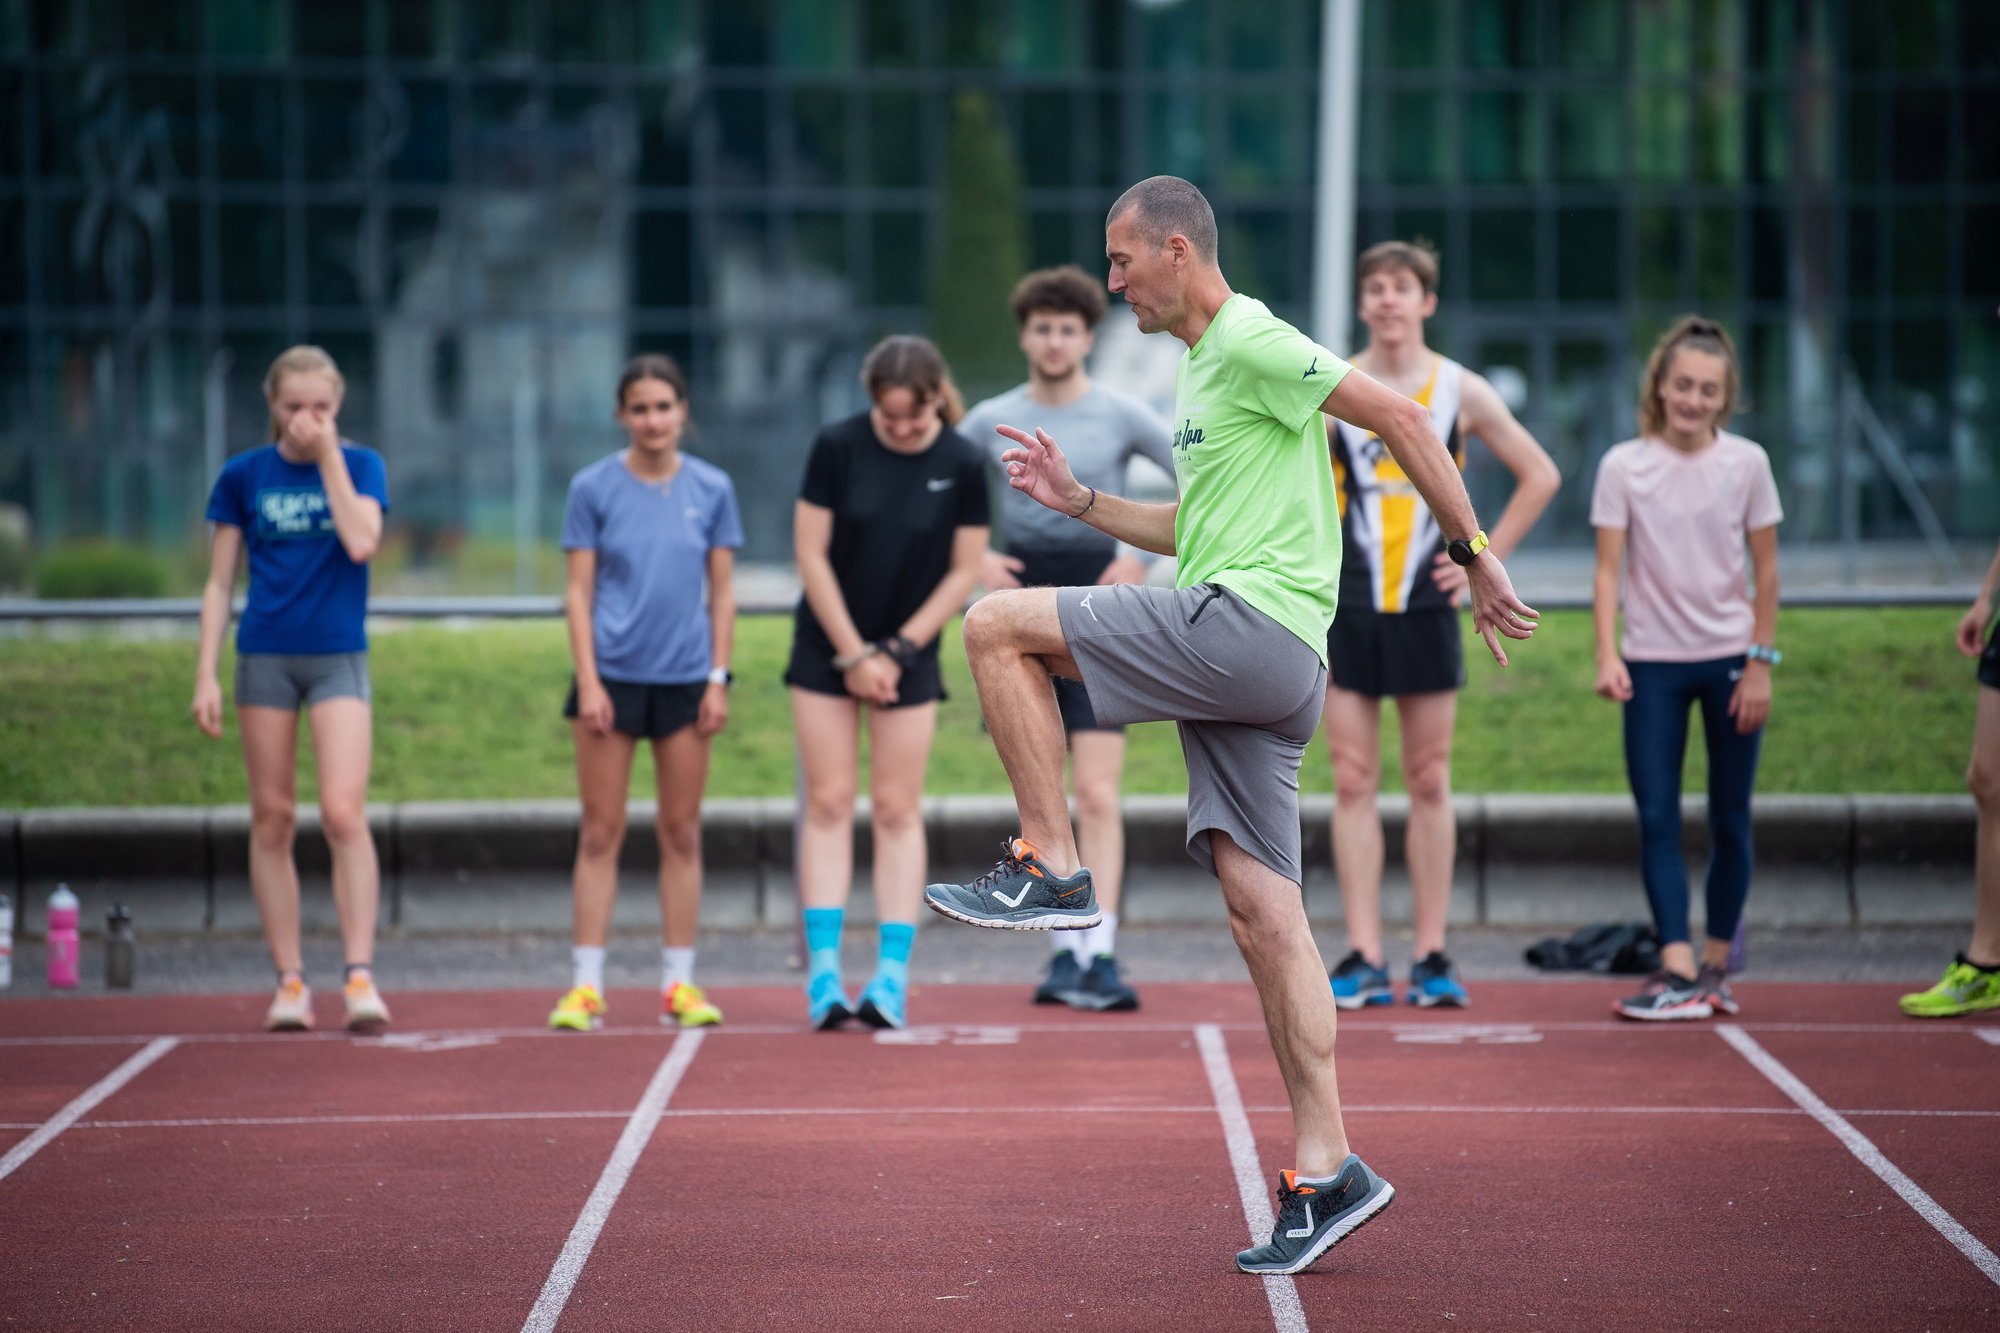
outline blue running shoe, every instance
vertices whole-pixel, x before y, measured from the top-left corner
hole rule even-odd
[[[1468,1007],[1469,998],[1452,962],[1442,951],[1435,951],[1413,962],[1407,994],[1408,1002],[1424,1007]]]
[[[1357,950],[1345,957],[1328,976],[1337,1008],[1345,1010],[1355,1010],[1368,1006],[1393,1004],[1393,991],[1387,970],[1372,964]]]
[[[902,1029],[906,1026],[907,994],[905,982],[889,974],[877,973],[861,995],[856,1015],[862,1022],[875,1029]]]
[[[811,975],[806,989],[809,1006],[809,1022],[812,1028],[819,1031],[829,1031],[837,1028],[855,1015],[841,985],[838,975],[833,972],[822,972]]]

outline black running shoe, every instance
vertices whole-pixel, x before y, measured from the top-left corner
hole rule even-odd
[[[1075,1008],[1099,1011],[1129,1011],[1139,1009],[1139,998],[1135,989],[1122,979],[1115,957],[1100,954],[1093,959],[1070,1001]]]
[[[1712,965],[1703,965],[1697,977],[1697,987],[1714,1011],[1733,1016],[1740,1013],[1741,1007],[1728,983],[1728,973],[1725,968]]]
[[[1332,1178],[1301,1181],[1293,1170],[1281,1171],[1277,1195],[1279,1207],[1270,1242],[1238,1253],[1238,1270],[1256,1274],[1296,1274],[1311,1265],[1317,1258],[1385,1210],[1394,1199],[1394,1187],[1374,1173],[1358,1156],[1350,1154]]]
[[[932,884],[925,889],[925,904],[941,915],[975,926],[1021,930],[1050,929],[1083,929],[1097,925],[1101,919],[1089,870],[1085,868],[1066,878],[1054,875],[1038,858],[1034,848],[1023,839],[1013,838],[1003,844],[1003,857],[996,867],[968,884]]]
[[[1051,959],[1047,975],[1034,992],[1033,1002],[1037,1004],[1070,1004],[1073,994],[1082,983],[1083,973],[1072,951],[1065,947],[1055,952]]]

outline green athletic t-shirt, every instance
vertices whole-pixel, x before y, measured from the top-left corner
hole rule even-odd
[[[1300,637],[1325,660],[1327,635],[1335,613],[1341,554],[1340,527],[1322,403],[1351,367],[1275,316],[1260,302],[1238,293],[1227,300],[1178,368],[1173,453],[1181,498],[1175,526],[1179,587],[1214,582],[1227,587]]]

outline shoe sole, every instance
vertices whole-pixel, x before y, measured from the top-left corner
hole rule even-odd
[[[1102,910],[1093,910],[1088,917],[1057,913],[1045,913],[1019,918],[993,918],[972,915],[947,906],[927,896],[924,903],[938,914],[965,924],[987,928],[1019,930],[1079,930],[1094,927],[1102,921]]]
[[[855,1016],[864,1023],[875,1030],[901,1030],[905,1025],[880,1009],[871,999],[863,999]]]
[[[1916,1009],[1899,1004],[1900,1011],[1906,1016],[1918,1019],[1944,1019],[1959,1018],[2000,1009],[2000,1000],[1992,1000],[1927,1011]]]
[[[1077,990],[1067,1002],[1072,1008],[1092,1012],[1123,1012],[1136,1011],[1140,1006],[1139,997],[1134,993],[1104,997]]]
[[[1355,1011],[1368,1007],[1388,1006],[1394,1003],[1393,993],[1384,991],[1345,997],[1335,994],[1334,999],[1337,1008],[1346,1011]]]
[[[312,1022],[305,1020],[267,1020],[265,1026],[266,1032],[282,1032],[311,1031],[313,1027]]]
[[[1239,1271],[1256,1275],[1293,1275],[1302,1271],[1335,1246],[1352,1235],[1387,1209],[1394,1200],[1395,1190],[1388,1182],[1382,1181],[1380,1190],[1362,1203],[1355,1211],[1328,1229],[1326,1234],[1291,1264],[1280,1266],[1247,1266],[1238,1261]]]
[[[377,1014],[368,1014],[349,1017],[344,1024],[347,1030],[357,1032],[371,1032],[386,1028],[391,1023],[387,1013]]]
[[[580,1024],[560,1021],[552,1019],[549,1024],[550,1029],[556,1031],[568,1031],[583,1032],[599,1030],[603,1025],[603,1019],[593,1017]]]
[[[1690,1021],[1711,1018],[1714,1014],[1714,1008],[1706,1003],[1691,1003],[1678,1006],[1670,1010],[1640,1010],[1628,1008],[1621,1003],[1614,1003],[1612,1007],[1615,1014],[1624,1018],[1637,1021]]]
[[[1412,994],[1409,998],[1410,1003],[1421,1008],[1443,1007],[1456,1008],[1469,1008],[1469,999],[1461,995],[1444,995]]]
[[[662,1013],[659,1020],[662,1026],[677,1026],[681,1028],[694,1028],[720,1025],[722,1021],[721,1015],[700,1018],[690,1021],[674,1015]]]
[[[835,1004],[812,1025],[815,1031],[833,1031],[856,1015],[844,1004]]]

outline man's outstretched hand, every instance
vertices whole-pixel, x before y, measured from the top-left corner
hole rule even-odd
[[[1061,449],[1048,433],[1038,427],[1032,435],[1015,427],[1003,425],[996,427],[998,433],[1015,442],[1016,447],[1005,451],[1001,457],[1011,486],[1046,507],[1074,517],[1089,501],[1088,490],[1077,482]]]
[[[1539,612],[1529,607],[1519,599],[1504,568],[1496,557],[1489,550],[1478,555],[1467,568],[1474,626],[1486,643],[1495,660],[1504,668],[1509,662],[1498,636],[1524,640],[1531,637],[1538,623]]]

